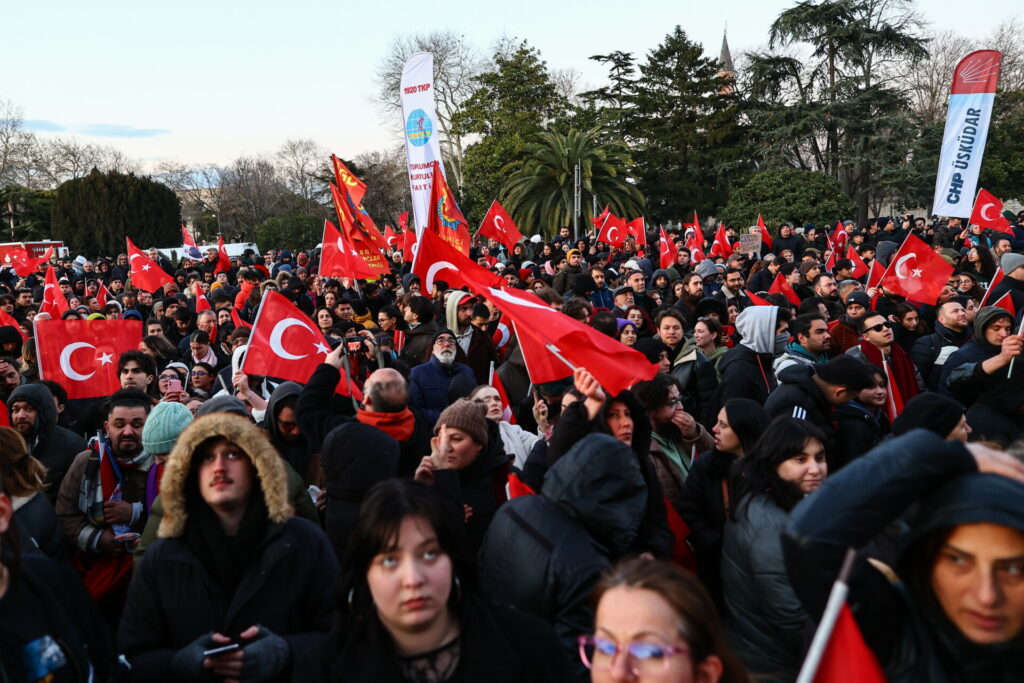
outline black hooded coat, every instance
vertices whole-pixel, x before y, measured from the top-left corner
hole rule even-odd
[[[31,404],[37,412],[36,422],[31,432],[25,436],[31,453],[48,469],[45,480],[47,497],[54,503],[62,480],[75,457],[87,447],[85,441],[73,432],[58,425],[56,408],[52,394],[46,386],[39,384],[27,384],[14,388],[7,401],[8,411],[17,402],[25,402]]]

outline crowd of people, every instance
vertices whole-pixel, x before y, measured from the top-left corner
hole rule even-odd
[[[435,280],[429,296],[400,250],[387,253],[392,272],[362,283],[318,273],[320,249],[248,251],[223,269],[216,251],[173,265],[154,248],[147,255],[174,280],[155,293],[132,286],[128,257],[53,259],[68,320],[137,319],[145,336],[116,360],[121,388],[102,399],[71,399],[61,383],[40,376],[33,335],[44,293],[43,274],[0,270],[0,307],[16,325],[0,326],[0,552],[0,679],[12,681],[716,681],[795,680],[849,549],[856,550],[847,599],[865,642],[890,681],[1010,681],[1024,672],[1024,466],[1018,444],[1024,424],[1024,367],[1013,367],[1024,350],[1024,211],[1009,234],[962,225],[959,219],[888,218],[844,228],[860,259],[886,267],[905,237],[916,234],[955,269],[935,302],[913,302],[853,276],[854,262],[831,257],[829,235],[811,225],[780,225],[771,247],[727,256],[694,253],[692,228],[671,230],[672,265],[660,269],[657,236],[612,247],[591,237],[523,240],[510,248],[474,235],[470,258],[514,287],[647,358],[653,377],[618,393],[608,392],[586,367],[567,368],[562,380],[534,383],[522,347],[494,302]],[[256,313],[268,289],[284,294],[330,341],[331,351],[304,383],[242,371]],[[335,392],[346,372],[361,401]],[[782,278],[800,301],[768,291]]]

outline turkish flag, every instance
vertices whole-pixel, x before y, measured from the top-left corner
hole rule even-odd
[[[645,225],[645,221],[643,217],[640,217],[626,223],[626,230],[629,235],[634,237],[638,245],[646,245],[647,243]]]
[[[686,242],[685,246],[691,251],[691,261],[696,264],[706,259],[706,255],[704,254],[703,247],[698,244],[695,238],[691,236]]]
[[[435,280],[442,280],[453,288],[472,287],[475,282],[477,287],[500,287],[505,284],[502,277],[483,268],[431,231],[425,230],[421,236],[417,255],[413,264],[412,272],[420,278],[422,292],[432,297]]]
[[[408,222],[408,218],[409,212],[407,211],[400,214],[398,218],[398,223],[401,230],[405,233],[409,231]]]
[[[109,300],[114,297],[101,279],[99,282],[96,296],[98,304],[101,309],[106,306]]]
[[[0,307],[0,326],[6,326],[13,327],[21,337],[23,341],[27,340],[28,338],[22,330],[18,322],[9,314]]]
[[[675,260],[674,246],[663,226],[660,230],[659,248],[660,254],[660,268],[667,269],[673,265]]]
[[[331,350],[324,336],[301,310],[285,296],[269,289],[264,295],[252,328],[242,368],[247,374],[268,376],[305,383]],[[362,400],[361,392],[348,375],[343,372],[335,392]]]
[[[854,617],[848,605],[844,604],[840,611],[814,679],[814,683],[886,683],[886,678],[874,654],[865,642]]]
[[[1016,316],[1016,308],[1013,303],[1010,292],[1008,291],[992,304],[992,306],[1002,308],[1014,316]]]
[[[470,238],[468,224],[457,204],[449,186],[446,181],[438,161],[434,161],[430,202],[427,223],[425,231],[431,231],[463,254],[468,256],[470,245]]]
[[[404,257],[408,259],[409,255],[415,256],[417,245],[417,235],[415,230],[407,230],[404,234],[403,244],[402,249]]]
[[[606,243],[613,247],[620,248],[624,245],[626,238],[630,235],[624,219],[609,213],[604,221],[597,237],[597,241],[601,241]]]
[[[916,235],[910,235],[892,258],[882,278],[881,285],[890,291],[922,304],[934,304],[953,271],[953,266],[947,263]]]
[[[983,228],[989,228],[1013,235],[1012,230],[1008,221],[1002,214],[1003,208],[1003,202],[985,189],[980,189],[975,202],[970,219],[970,224],[978,225]]]
[[[197,288],[195,296],[195,312],[198,313],[208,310],[212,310],[212,306],[206,296]]]
[[[751,303],[756,306],[771,306],[775,305],[769,301],[757,295],[749,290],[745,290],[746,294],[750,299]]]
[[[513,412],[505,389],[499,375],[493,369],[493,362],[490,373],[490,385],[498,392],[502,405],[502,420],[509,422],[511,424],[516,424],[516,420]]]
[[[846,258],[852,261],[854,265],[852,276],[855,279],[859,279],[868,273],[870,269],[852,245],[847,245],[847,251]]]
[[[130,238],[126,237],[130,271],[129,276],[133,285],[138,288],[152,293],[158,291],[164,284],[175,282],[170,276],[151,259],[133,244]]]
[[[779,272],[769,289],[769,293],[781,293],[791,303],[798,308],[801,304],[801,300],[782,272]]]
[[[345,165],[336,155],[332,154],[331,159],[337,186],[349,194],[352,198],[355,205],[359,206],[366,192],[366,184],[360,179],[350,172]]]
[[[137,349],[142,337],[142,321],[130,320],[45,320],[36,322],[34,331],[40,378],[58,382],[67,392],[70,399],[94,398],[107,396],[120,388],[118,373],[118,358],[122,352]]]
[[[379,270],[370,267],[351,245],[347,244],[342,235],[334,225],[325,219],[319,274],[323,277],[347,277],[357,279],[374,279],[380,274]]]
[[[767,245],[767,246],[770,251],[773,247],[773,241],[761,214],[758,214],[757,225],[759,227],[762,237],[762,242]]]
[[[182,237],[182,241],[183,257],[187,257],[194,260],[202,260],[202,254],[194,240],[184,224],[181,225]]]
[[[885,270],[878,261],[876,258],[870,263],[866,285],[867,290],[878,286],[885,272]]]
[[[599,215],[595,216],[591,219],[595,228],[600,229],[610,214],[610,209],[607,204]]]
[[[386,260],[381,253],[381,249],[388,247],[381,236],[382,246],[378,247],[366,232],[357,226],[347,203],[347,199],[335,185],[330,185],[337,216],[340,222],[338,231],[344,236],[344,243],[350,247],[366,264],[372,273],[368,278],[375,278],[379,275],[390,272],[390,268]]]
[[[26,277],[39,271],[43,265],[48,263],[53,253],[53,247],[48,248],[42,257],[36,258],[32,258],[24,248],[20,247],[13,247],[8,251],[7,259],[15,272],[22,277]]]
[[[703,233],[697,212],[694,210],[694,222],[685,227],[692,227],[694,230],[694,238],[703,253],[705,246],[706,239]]]
[[[841,254],[845,252],[848,239],[848,234],[842,221],[838,221],[833,234],[829,237],[829,241],[834,253],[838,253]]]
[[[222,235],[218,235],[218,254],[217,263],[214,270],[215,273],[223,272],[230,273],[231,269],[230,259],[227,253],[224,241]]]
[[[45,275],[44,284],[43,299],[39,309],[40,312],[49,313],[52,319],[59,320],[64,312],[70,309],[68,301],[60,289],[56,275],[52,265],[49,265]]]
[[[985,306],[990,294],[999,283],[1005,277],[1001,266],[998,266],[994,274],[978,307],[980,308]]]
[[[395,249],[399,241],[399,236],[390,225],[385,225],[384,238],[389,248]]]
[[[724,223],[720,223],[711,248],[711,256],[719,256],[725,259],[733,253],[733,247],[729,244]]]
[[[522,349],[530,378],[534,384],[562,379],[572,374],[573,367],[585,367],[592,373],[608,394],[615,395],[638,382],[651,379],[657,372],[658,366],[650,363],[643,354],[592,328],[549,307],[532,294],[510,289],[503,290],[492,287],[481,287],[471,280],[470,287],[502,312],[503,318],[513,323]]]
[[[231,315],[232,321],[236,329],[242,327],[250,328],[253,326],[248,323],[242,320],[236,308],[231,308]]]
[[[519,478],[518,475],[513,472],[508,475],[507,479],[508,493],[509,499],[527,495],[535,495],[536,492],[528,485]]]
[[[490,206],[478,230],[478,234],[493,239],[503,245],[511,252],[515,244],[525,239],[511,217],[503,206],[496,199]]]

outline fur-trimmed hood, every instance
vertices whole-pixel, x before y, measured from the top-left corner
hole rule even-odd
[[[160,486],[160,492],[164,513],[158,531],[159,538],[180,537],[184,532],[187,519],[185,492],[185,484],[192,466],[194,453],[202,443],[211,438],[223,437],[239,446],[249,457],[255,468],[269,514],[270,522],[283,523],[293,515],[293,509],[289,501],[287,473],[281,458],[262,430],[241,416],[225,413],[214,413],[197,418],[182,432],[169,456]]]

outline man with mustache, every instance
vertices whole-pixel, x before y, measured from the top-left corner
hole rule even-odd
[[[432,354],[429,361],[413,368],[411,375],[411,393],[410,404],[421,410],[430,422],[434,422],[449,404],[449,387],[456,378],[463,377],[459,381],[466,384],[470,390],[477,384],[472,369],[467,365],[456,361],[457,345],[457,335],[450,329],[442,328],[435,334],[432,344]]]
[[[145,524],[144,498],[147,478],[153,458],[143,450],[141,436],[151,405],[149,398],[138,389],[126,388],[112,394],[105,407],[106,418],[103,430],[90,440],[87,449],[76,456],[63,480],[57,497],[56,512],[85,572],[84,583],[105,612],[116,614],[130,578],[131,564],[130,555]]]

